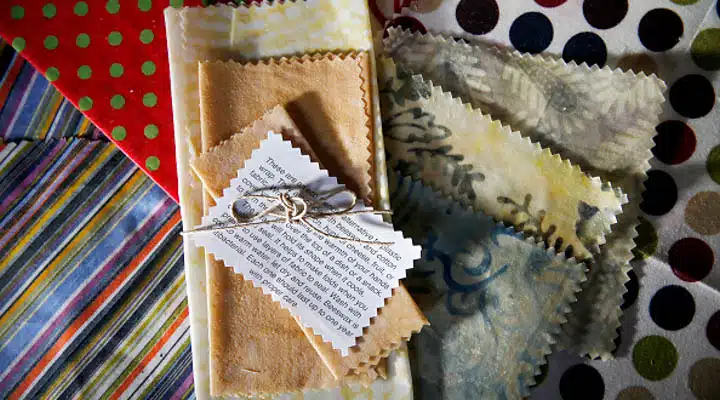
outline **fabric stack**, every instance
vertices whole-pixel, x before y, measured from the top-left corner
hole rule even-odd
[[[414,35],[398,29],[385,32],[383,47],[408,74],[416,74],[568,160],[626,193],[629,200],[603,245],[585,262],[590,269],[557,342],[531,393],[536,398],[714,398],[720,389],[713,377],[720,368],[720,308],[718,254],[720,243],[718,169],[720,108],[717,101],[720,45],[720,6],[717,1],[674,1],[661,4],[653,1],[517,1],[411,0],[397,2],[372,0],[373,13],[381,23],[418,32]],[[667,83],[666,103],[658,105],[657,81],[646,77],[658,76]],[[609,70],[627,77],[608,85]],[[496,51],[493,46],[514,48],[524,55]]]
[[[611,274],[626,276],[632,256],[640,195],[662,103],[665,84],[655,77],[576,65],[538,56],[522,55],[480,44],[472,45],[439,36],[389,28],[384,51],[392,57],[381,61],[384,125],[389,164],[403,176],[413,177],[472,210],[488,214],[545,243],[548,247],[589,265],[593,276]],[[429,384],[442,392],[457,390],[483,396],[525,396],[553,342],[566,349],[578,344],[598,347],[611,346],[619,319],[616,313],[620,305],[615,292],[623,293],[622,279],[587,286],[587,291],[607,291],[588,297],[592,302],[576,307],[558,338],[559,323],[543,331],[534,326],[513,328],[538,336],[526,341],[532,346],[509,358],[496,343],[488,343],[481,353],[487,355],[499,351],[500,365],[527,364],[527,372],[519,376],[499,371],[488,380],[473,380],[474,373],[443,369],[444,379],[429,378]],[[512,286],[491,296],[506,309],[528,290]],[[569,296],[544,309],[561,313],[557,316],[547,315],[539,320],[563,320],[574,297]],[[527,306],[504,321],[528,322],[539,312]],[[499,273],[491,268],[474,278],[480,283]],[[591,177],[568,159],[579,163],[603,178]],[[586,318],[601,327],[587,332],[583,329]],[[493,317],[487,317],[488,330],[496,330]],[[545,271],[543,267],[528,265],[528,272]],[[453,257],[459,271],[468,266]],[[536,276],[531,286],[536,291],[540,281]],[[479,306],[474,313],[483,314],[489,311]],[[449,350],[458,345],[446,339]],[[484,297],[492,290],[482,287]],[[417,369],[421,378],[427,369]],[[543,296],[529,302],[545,301]],[[484,357],[474,361],[482,366]],[[503,120],[492,120],[494,114]]]

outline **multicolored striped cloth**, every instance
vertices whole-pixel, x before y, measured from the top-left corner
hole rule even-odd
[[[15,52],[11,46],[0,39],[0,142],[25,139],[29,140],[80,136],[90,139],[104,138],[103,134],[51,85],[44,76],[35,70],[31,65]]]
[[[180,215],[176,204],[113,145],[105,141],[91,141],[75,138],[12,142],[0,149],[0,328],[0,398],[187,398],[193,396],[191,357],[184,278]],[[33,89],[27,89],[20,106],[6,104],[1,118],[7,118],[8,107],[15,107],[20,119],[27,120],[28,99],[34,97]],[[36,76],[17,60],[12,60],[20,71],[17,80],[42,88]],[[0,126],[6,129],[6,120],[0,118]]]

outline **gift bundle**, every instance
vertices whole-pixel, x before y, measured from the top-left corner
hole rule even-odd
[[[601,356],[611,350],[637,222],[639,198],[665,86],[658,78],[522,54],[493,46],[389,27],[382,32],[382,49],[374,47],[368,9],[364,1],[309,1],[165,10],[169,54],[179,195],[182,210],[196,391],[202,397],[247,397],[303,394],[331,398],[377,392],[395,398],[411,395],[410,370],[416,392],[427,398],[518,398],[526,395],[552,347]]]
[[[377,80],[367,7],[360,2],[310,2],[240,7],[220,6],[166,11],[181,202],[185,227],[196,228],[185,233],[187,273],[192,323],[196,389],[214,396],[252,396],[326,389],[328,394],[368,386],[391,393],[411,392],[407,377],[407,357],[387,357],[428,322],[400,280],[420,255],[420,248],[394,229],[387,218],[387,183],[383,158]]]

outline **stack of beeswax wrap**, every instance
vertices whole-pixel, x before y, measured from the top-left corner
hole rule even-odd
[[[200,219],[270,130],[278,133],[315,160],[376,209],[388,204],[375,70],[367,6],[362,1],[311,1],[264,4],[247,7],[216,6],[204,8],[167,9],[165,13],[169,51],[181,209],[185,228],[200,226]],[[411,394],[408,362],[403,343],[427,322],[402,284],[397,287],[359,341],[345,357],[306,328],[249,282],[186,240],[185,247],[196,392],[198,397],[275,395],[313,390],[313,395],[327,398],[381,395],[402,398]]]
[[[396,62],[422,75],[531,138],[540,141],[589,172],[623,188],[630,200],[599,253],[594,254],[590,272],[556,347],[531,398],[714,398],[720,391],[720,380],[715,378],[720,364],[720,185],[720,101],[720,3],[715,0],[679,1],[563,1],[369,0],[379,22],[408,28],[427,35],[396,34],[387,47]],[[544,57],[503,57],[486,52],[488,42]],[[656,93],[663,85],[652,82],[653,73],[667,83],[666,104]],[[627,77],[626,82],[607,86],[610,75]],[[559,58],[576,67],[562,74]],[[463,41],[448,42],[437,33]],[[585,62],[591,73],[582,73]]]
[[[450,295],[443,288],[432,304],[420,304],[431,325],[417,336],[411,358],[416,381],[430,397],[458,398],[478,396],[484,398],[518,398],[527,395],[552,347],[612,346],[613,333],[619,322],[619,307],[635,233],[641,189],[651,154],[652,138],[664,98],[665,83],[652,76],[589,67],[538,56],[525,55],[479,43],[469,43],[431,33],[416,33],[391,27],[384,32],[384,56],[378,63],[384,134],[389,166],[397,180],[413,179],[479,214],[486,214],[587,265],[594,283],[576,295],[585,301],[569,313],[575,296],[553,303],[563,311],[556,317],[557,308],[542,308],[544,326],[525,325],[537,313],[530,310],[549,300],[539,279],[529,286],[504,276],[523,266],[518,260],[496,266],[490,245],[479,243],[459,244],[462,256],[455,255],[459,248],[438,245],[453,236],[437,224],[424,229],[426,260],[442,263]],[[432,278],[435,268],[431,265],[424,276],[413,270],[411,294],[425,297],[428,287],[439,290]],[[509,326],[522,335],[544,331],[543,341],[528,338],[520,355],[502,350],[517,347],[514,336],[499,333]],[[479,340],[482,335],[463,326],[478,314],[495,339],[491,341]],[[528,305],[511,314],[516,302],[530,293]],[[478,365],[478,370],[458,369],[457,365]],[[515,369],[498,369],[496,365],[514,365]],[[463,274],[473,275],[469,283],[461,280]],[[608,324],[600,329],[584,330],[594,325]],[[582,171],[575,163],[591,167]],[[546,268],[537,263],[535,273]],[[558,282],[575,279],[570,274]],[[408,214],[421,213],[419,207]],[[443,367],[429,368],[435,362]]]
[[[630,266],[643,182],[646,178],[655,129],[662,107],[665,84],[659,79],[641,74],[580,66],[549,58],[508,52],[480,43],[469,44],[446,39],[439,35],[412,33],[405,30],[389,28],[384,49],[403,67],[414,73],[420,73],[474,107],[487,111],[534,141],[550,146],[552,150],[585,168],[589,172],[621,187],[630,200],[603,248],[595,252],[591,277],[593,282],[581,296],[582,300],[567,327],[559,345],[596,356],[606,354],[612,349],[616,330],[619,326],[621,296]]]

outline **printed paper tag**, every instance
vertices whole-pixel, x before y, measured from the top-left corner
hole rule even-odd
[[[311,328],[345,356],[374,316],[408,269],[421,254],[421,250],[377,214],[363,213],[308,220],[317,230],[312,229],[302,222],[288,223],[267,223],[190,235],[193,240],[246,279],[250,280],[299,319],[303,325]],[[279,203],[265,199],[245,198],[235,203],[242,195],[257,194],[275,197],[282,192],[308,199],[324,197],[325,209],[338,209],[348,202],[347,196],[326,197],[328,193],[344,190],[344,186],[277,134],[271,132],[241,170],[203,220],[203,227],[237,223],[232,217],[233,208],[242,215],[254,215]],[[340,238],[349,238],[372,242],[389,242],[393,244],[365,244]],[[359,202],[352,211],[372,210]],[[276,216],[266,215],[255,221],[277,220]]]

